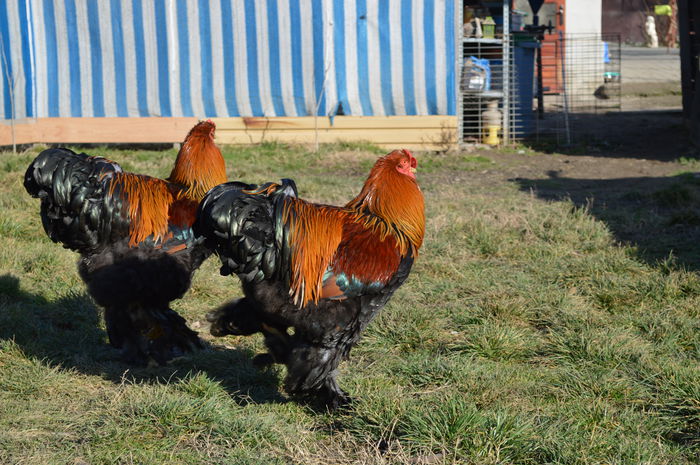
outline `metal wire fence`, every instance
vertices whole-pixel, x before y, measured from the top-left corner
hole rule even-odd
[[[547,60],[549,68],[545,74],[542,102],[537,104],[533,136],[537,139],[552,136],[557,143],[570,144],[580,137],[585,136],[585,129],[592,116],[612,112],[619,112],[622,108],[621,40],[618,34],[559,34],[541,44],[543,53],[548,55],[554,59]]]
[[[533,34],[514,34],[500,35],[488,40],[464,38],[462,43],[463,63],[460,82],[461,138],[462,143],[503,143],[508,143],[527,138],[553,137],[559,143],[572,143],[577,136],[579,119],[592,115],[622,110],[621,40],[619,35],[581,34],[561,34],[549,36],[543,41],[538,41]],[[541,62],[542,71],[537,73],[536,62]],[[538,89],[542,90],[542,99],[538,98]],[[537,53],[542,53],[541,60],[536,60]],[[496,130],[494,120],[499,118]]]

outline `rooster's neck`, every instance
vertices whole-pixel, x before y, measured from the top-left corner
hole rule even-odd
[[[382,237],[393,235],[398,242],[402,255],[407,255],[409,247],[415,255],[422,244],[425,227],[424,204],[423,196],[415,180],[397,172],[395,169],[373,170],[358,196],[345,206],[356,212],[356,221],[364,223],[368,227],[376,228],[380,232]]]
[[[190,135],[183,145],[178,155],[173,169],[168,180],[184,187],[182,195],[193,201],[199,202],[209,190],[217,185],[227,181],[225,163],[220,151],[209,135]]]

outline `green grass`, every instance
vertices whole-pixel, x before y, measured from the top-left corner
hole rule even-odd
[[[250,358],[263,348],[261,337],[213,339],[207,336],[203,315],[210,309],[241,294],[237,281],[219,276],[216,260],[208,260],[197,273],[191,291],[173,306],[210,342],[207,348],[168,366],[137,369],[123,365],[108,344],[100,311],[87,295],[75,269],[76,255],[49,241],[42,230],[36,202],[21,187],[24,170],[40,148],[17,155],[0,154],[0,463],[329,464],[465,463],[470,464],[692,464],[700,462],[700,278],[669,259],[650,264],[634,248],[617,244],[609,226],[568,201],[552,202],[539,199],[511,183],[478,183],[481,170],[499,170],[499,163],[485,155],[419,154],[418,178],[426,198],[427,222],[425,245],[409,279],[368,329],[349,360],[341,365],[340,383],[356,400],[353,411],[328,414],[286,400],[281,384],[285,368],[255,370]],[[293,177],[305,199],[342,204],[358,191],[379,150],[366,144],[324,146],[317,155],[300,146],[269,143],[254,147],[224,149],[230,178],[254,182]],[[95,148],[88,151],[107,156],[128,169],[159,176],[168,175],[176,151],[135,151]],[[681,183],[647,195],[658,207],[682,209],[697,199]]]

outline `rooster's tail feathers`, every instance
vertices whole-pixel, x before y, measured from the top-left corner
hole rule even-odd
[[[222,260],[221,275],[236,274],[245,282],[257,282],[274,277],[288,279],[286,268],[281,264],[290,253],[283,246],[286,242],[284,235],[284,227],[277,213],[286,199],[297,194],[293,181],[285,179],[281,184],[271,183],[252,185],[239,182],[230,182],[216,186],[209,192],[200,205],[195,224],[193,228],[196,237],[203,237],[210,247],[216,250]]]
[[[90,156],[83,153],[79,154],[64,148],[56,148],[42,151],[29,166],[25,174],[24,185],[28,193],[34,197],[49,198],[56,203],[67,206],[71,199],[71,194],[74,189],[83,187],[89,184],[98,184],[106,177],[123,171],[117,163],[98,156]]]
[[[48,236],[55,242],[62,242],[65,247],[80,251],[91,249],[97,246],[102,237],[110,235],[115,231],[128,228],[128,222],[118,217],[119,205],[112,205],[110,209],[102,208],[99,199],[103,198],[108,188],[109,181],[123,171],[119,165],[102,157],[92,157],[83,153],[79,154],[67,149],[46,149],[38,155],[25,172],[24,186],[28,193],[34,197],[41,199],[41,213],[43,226]]]

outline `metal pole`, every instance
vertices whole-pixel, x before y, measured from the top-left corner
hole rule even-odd
[[[455,6],[457,13],[456,18],[457,24],[455,25],[456,29],[455,60],[454,66],[456,67],[455,78],[457,103],[456,108],[458,119],[457,133],[456,142],[458,147],[463,143],[464,137],[464,101],[461,86],[461,77],[463,66],[464,45],[463,38],[463,9],[462,0],[455,0]]]
[[[318,114],[323,97],[325,94],[330,66],[330,51],[332,47],[332,41],[333,33],[332,29],[334,26],[334,22],[326,17],[327,9],[323,9],[324,27],[327,27],[327,35],[324,36],[325,50],[323,61],[324,72],[323,75],[323,81],[321,91],[314,103],[314,137],[315,153],[319,152]]]
[[[503,121],[502,125],[503,129],[503,140],[504,144],[511,143],[511,136],[510,132],[511,120],[511,100],[510,96],[511,70],[511,63],[512,55],[510,39],[510,0],[504,0],[503,3],[503,90],[503,108],[502,115]]]
[[[2,65],[4,73],[5,74],[9,89],[9,96],[11,111],[11,134],[13,153],[15,156],[17,153],[16,146],[15,123],[16,114],[15,111],[15,107],[14,94],[16,81],[13,74],[10,74],[8,62],[10,58],[6,57],[4,44],[1,37],[0,40],[0,53],[2,57]]]
[[[536,49],[537,82],[537,107],[538,119],[544,119],[544,110],[543,87],[543,81],[542,58],[542,51],[543,35],[537,35],[541,46]]]
[[[571,136],[569,122],[568,94],[567,88],[566,67],[566,55],[564,55],[562,61],[562,90],[563,98],[564,120],[565,125],[566,145],[571,145]],[[563,35],[560,30],[558,40],[560,45],[560,49],[563,50]]]

